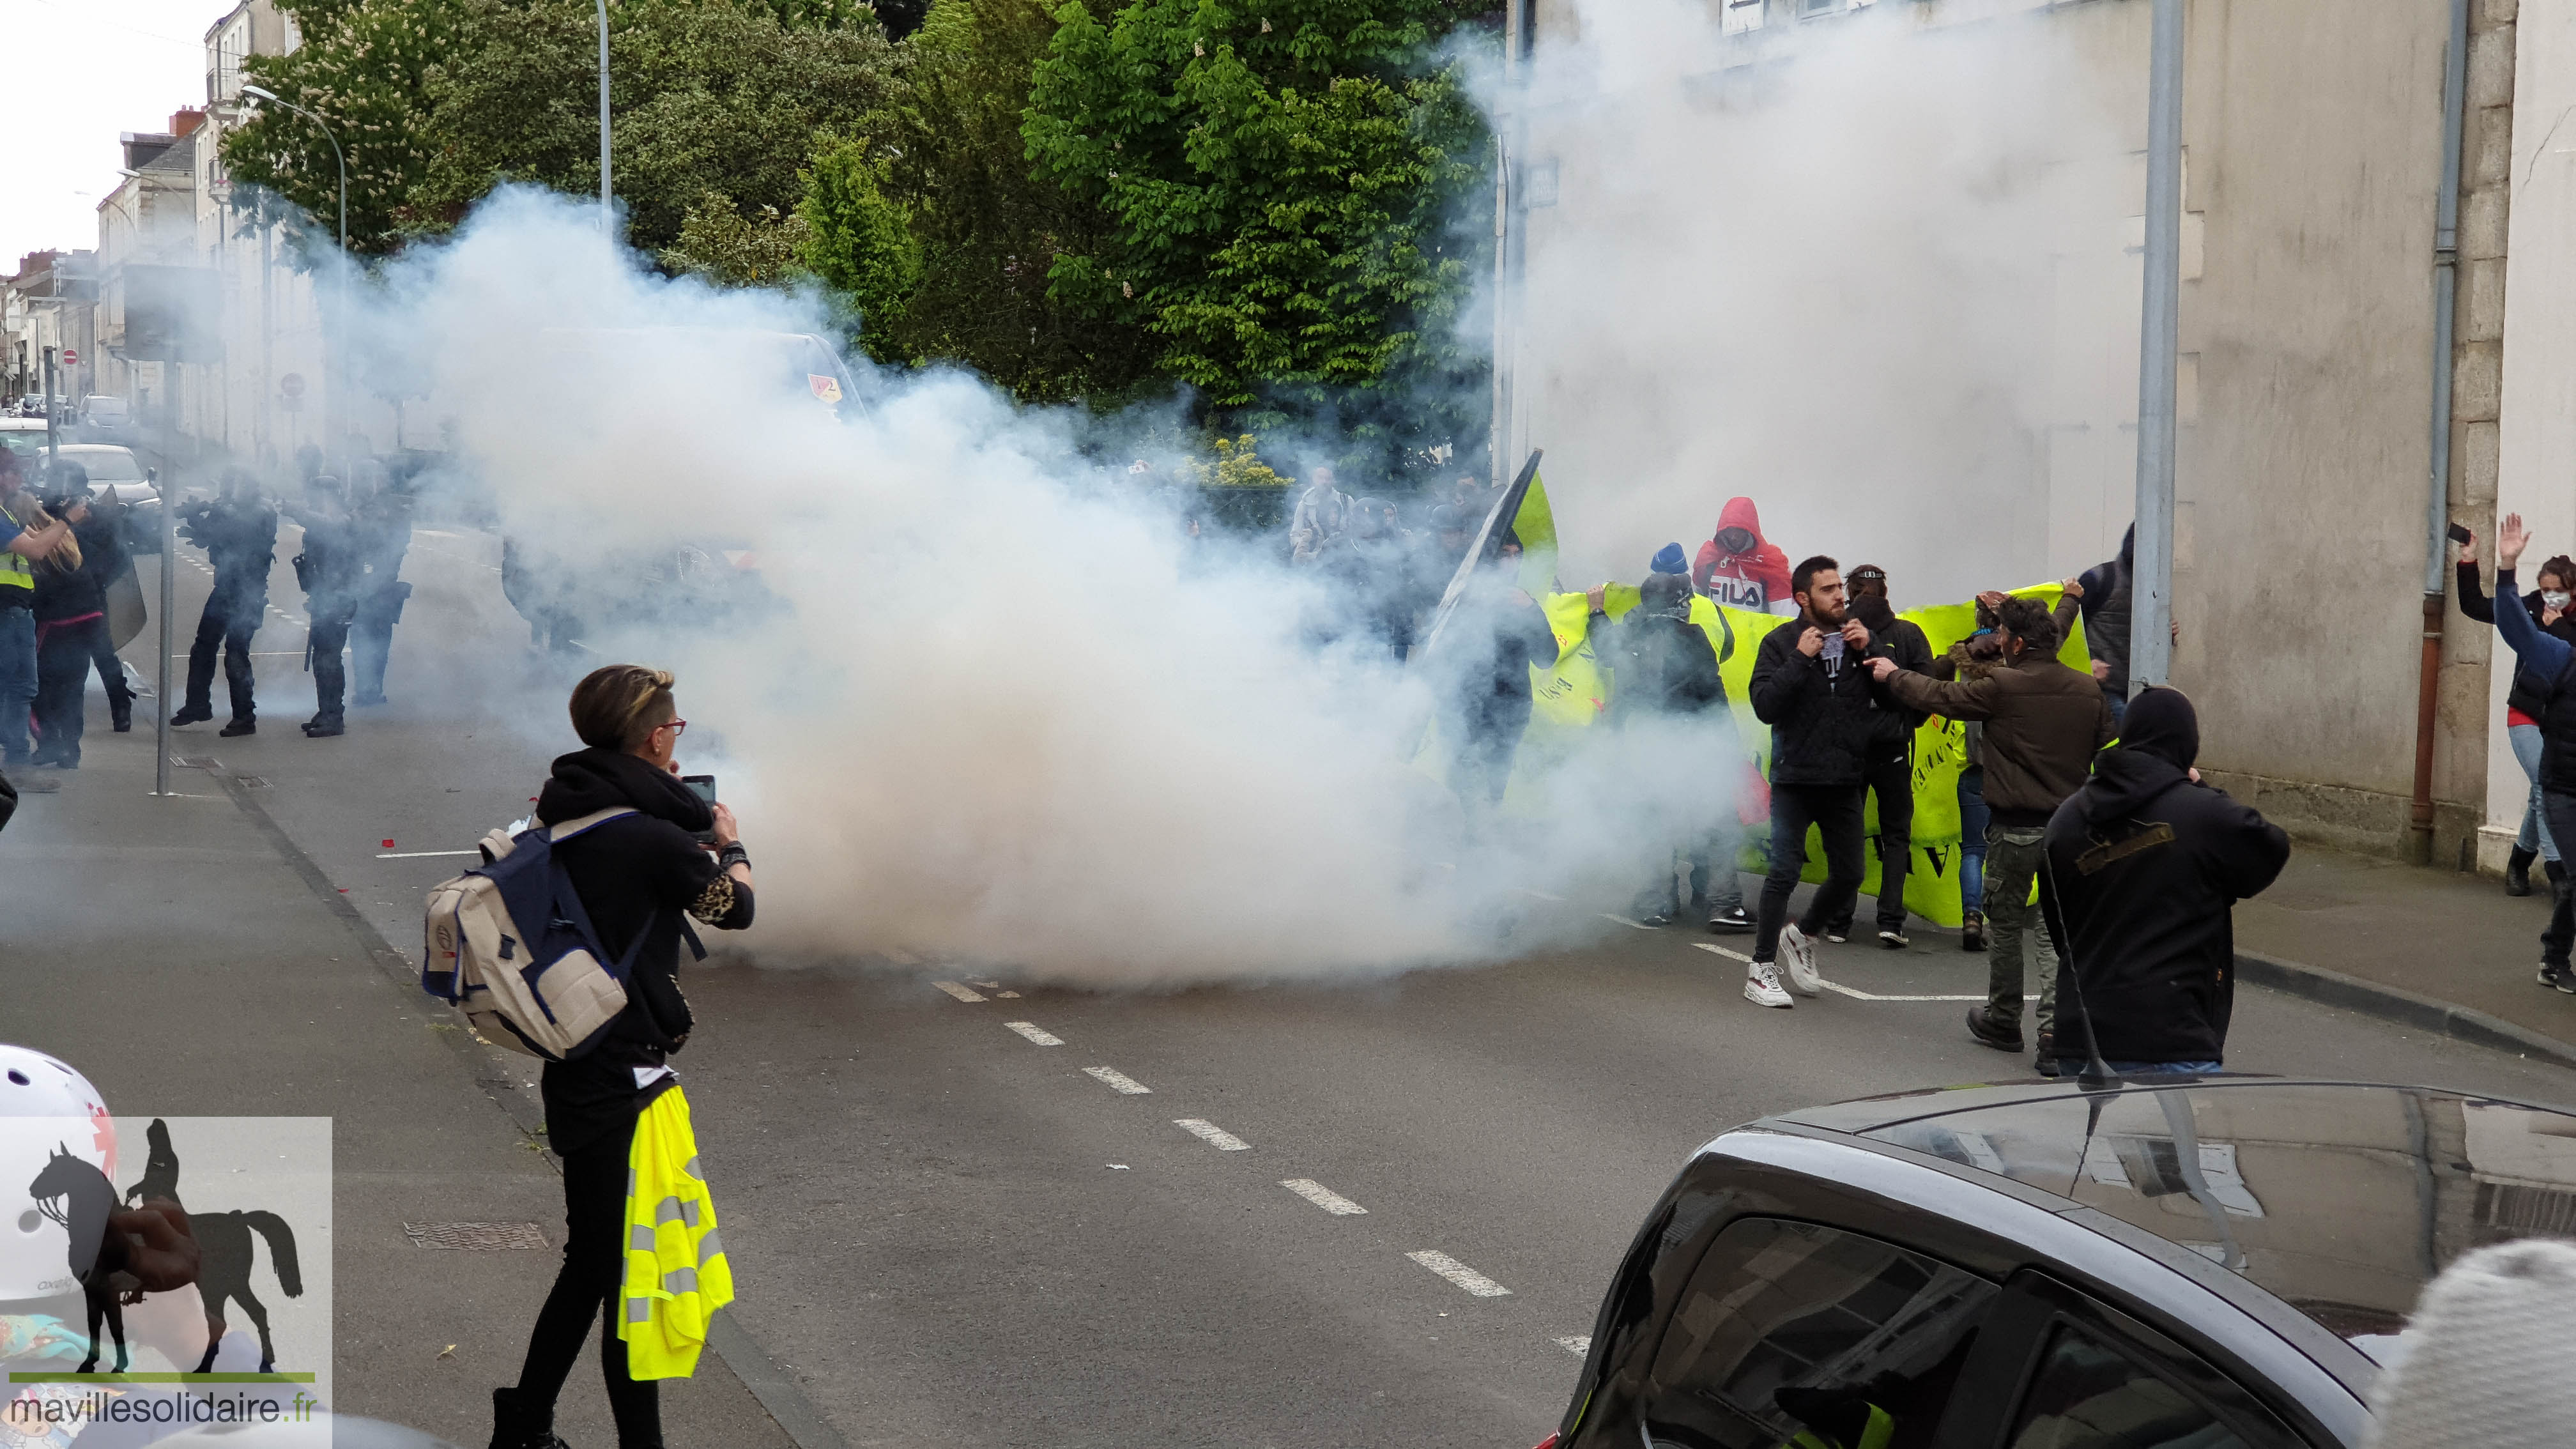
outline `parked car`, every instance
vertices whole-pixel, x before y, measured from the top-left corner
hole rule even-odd
[[[1657,1204],[1611,1280],[1568,1413],[1541,1449],[1777,1449],[1794,1441],[1855,1449],[2358,1449],[2368,1420],[2366,1397],[2425,1283],[2462,1252],[2503,1240],[2576,1231],[2576,1113],[2432,1088],[2223,1076],[2088,1091],[2071,1082],[1914,1092],[1787,1114],[1726,1133],[1700,1150]]]
[[[0,417],[0,447],[18,455],[22,461],[41,461],[47,434],[46,421],[40,415],[33,417]]]
[[[84,441],[118,443],[130,441],[134,434],[132,409],[127,399],[113,395],[90,395],[83,400],[78,415],[77,427]]]
[[[124,536],[130,552],[157,555],[161,545],[161,496],[131,451],[123,446],[82,443],[61,445],[57,450],[61,461],[80,465],[87,475],[94,493],[126,508]]]

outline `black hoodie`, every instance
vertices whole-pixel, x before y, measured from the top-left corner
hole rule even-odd
[[[2191,781],[2187,769],[2197,750],[2197,725],[2178,691],[2150,688],[2129,706],[2122,746],[2099,755],[2090,781],[2058,807],[2047,831],[2048,866],[2041,902],[2061,951],[2056,1042],[2061,1058],[2084,1055],[2083,1023],[2089,1015],[2104,1060],[2128,1062],[2221,1061],[2232,1009],[2233,971],[2232,904],[2267,889],[2288,861],[2286,833],[2219,789]]]
[[[537,803],[537,819],[555,824],[609,808],[633,808],[641,814],[610,821],[564,843],[556,852],[607,953],[619,958],[644,934],[632,968],[628,1006],[593,1052],[571,1062],[549,1063],[541,1076],[550,1144],[558,1153],[572,1152],[630,1126],[639,1107],[662,1088],[661,1081],[638,1087],[634,1070],[660,1068],[694,1023],[676,978],[684,911],[717,929],[743,929],[753,920],[752,892],[725,874],[691,836],[712,824],[710,807],[676,777],[632,755],[593,747],[558,758]]]

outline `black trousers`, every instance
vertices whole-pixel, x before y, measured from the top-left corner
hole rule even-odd
[[[343,655],[348,645],[351,626],[350,609],[344,604],[336,610],[327,611],[317,608],[311,612],[308,639],[308,654],[316,688],[317,718],[337,718],[343,714],[346,694],[346,667]]]
[[[78,764],[85,721],[84,695],[95,649],[105,641],[105,619],[95,618],[74,624],[39,625],[38,688],[33,710],[39,734],[36,758],[68,766]]]
[[[625,1342],[617,1333],[617,1311],[624,1268],[626,1203],[632,1128],[567,1155],[563,1160],[567,1234],[562,1266],[533,1329],[518,1386],[520,1400],[531,1414],[550,1413],[596,1320],[602,1329],[601,1360],[620,1449],[662,1449],[657,1381],[631,1378]]]
[[[1529,700],[1505,695],[1473,701],[1453,719],[1460,735],[1449,773],[1449,784],[1471,811],[1501,802],[1507,788],[1519,742],[1529,722],[1533,706]]]
[[[1902,932],[1908,915],[1904,895],[1910,860],[1911,826],[1913,811],[1911,742],[1906,743],[1892,758],[1873,758],[1865,767],[1865,790],[1876,797],[1879,829],[1874,839],[1881,868],[1881,884],[1877,898],[1876,924],[1880,930]],[[1856,911],[1856,897],[1840,916],[1829,921],[1828,926],[1848,929]]]
[[[2564,873],[2553,881],[2553,907],[2550,921],[2541,938],[2544,964],[2564,967],[2569,964],[2571,943],[2576,941],[2576,878]],[[2542,804],[2552,840],[2576,841],[2576,796],[2543,785]]]
[[[1864,874],[1862,859],[1863,786],[1782,785],[1774,783],[1771,793],[1771,865],[1760,898],[1753,955],[1756,962],[1773,962],[1790,899],[1799,882],[1805,862],[1806,837],[1811,825],[1820,828],[1828,878],[1812,897],[1798,924],[1803,934],[1816,935],[1825,923],[1851,910]]]
[[[121,725],[129,720],[135,695],[127,685],[123,663],[112,643],[105,621],[101,619],[96,630],[90,659],[97,671],[110,706],[112,719]]]
[[[188,658],[186,707],[211,711],[211,686],[219,652],[230,695],[232,718],[237,721],[255,720],[254,675],[250,644],[260,624],[265,605],[264,598],[226,599],[219,594],[209,598],[201,616]]]

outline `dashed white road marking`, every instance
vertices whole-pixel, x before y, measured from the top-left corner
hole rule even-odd
[[[1590,1336],[1559,1336],[1552,1341],[1579,1357],[1589,1356]]]
[[[1112,1068],[1105,1066],[1093,1066],[1082,1069],[1086,1074],[1124,1095],[1142,1095],[1151,1093],[1151,1089]]]
[[[1867,992],[1819,977],[1820,984],[1826,989],[1857,1000],[1885,1002],[1972,1002],[1986,1000],[1984,995],[1919,994],[1882,994]],[[1693,943],[1700,949],[1750,964],[1752,959],[1749,955],[1710,943]]]
[[[466,856],[480,856],[480,848],[465,850],[378,853],[374,858],[391,859]]]
[[[1511,1290],[1467,1267],[1445,1253],[1433,1249],[1407,1253],[1408,1258],[1474,1296],[1483,1297],[1509,1296]]]
[[[1007,999],[1019,999],[1022,993],[1004,988],[1000,983],[985,981],[977,981],[972,984],[990,991],[998,998]]]
[[[1615,914],[1605,913],[1600,913],[1600,917],[1634,929],[1645,930],[1655,930],[1659,928],[1648,926],[1639,921]]]
[[[1063,1041],[1030,1022],[1020,1021],[1006,1023],[1007,1028],[1039,1046],[1052,1047],[1064,1045]]]
[[[969,1003],[981,1003],[987,999],[982,995],[957,982],[945,981],[935,981],[931,984],[938,989],[959,1001]]]
[[[1222,1151],[1247,1151],[1252,1145],[1203,1119],[1175,1119],[1174,1124]]]
[[[1365,1215],[1366,1209],[1352,1200],[1335,1193],[1310,1179],[1282,1180],[1281,1185],[1330,1213],[1336,1215]]]

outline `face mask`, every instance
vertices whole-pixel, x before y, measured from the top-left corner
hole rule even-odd
[[[2543,591],[2542,596],[2544,604],[2552,610],[2565,610],[2575,596],[2568,592],[2558,591]]]

